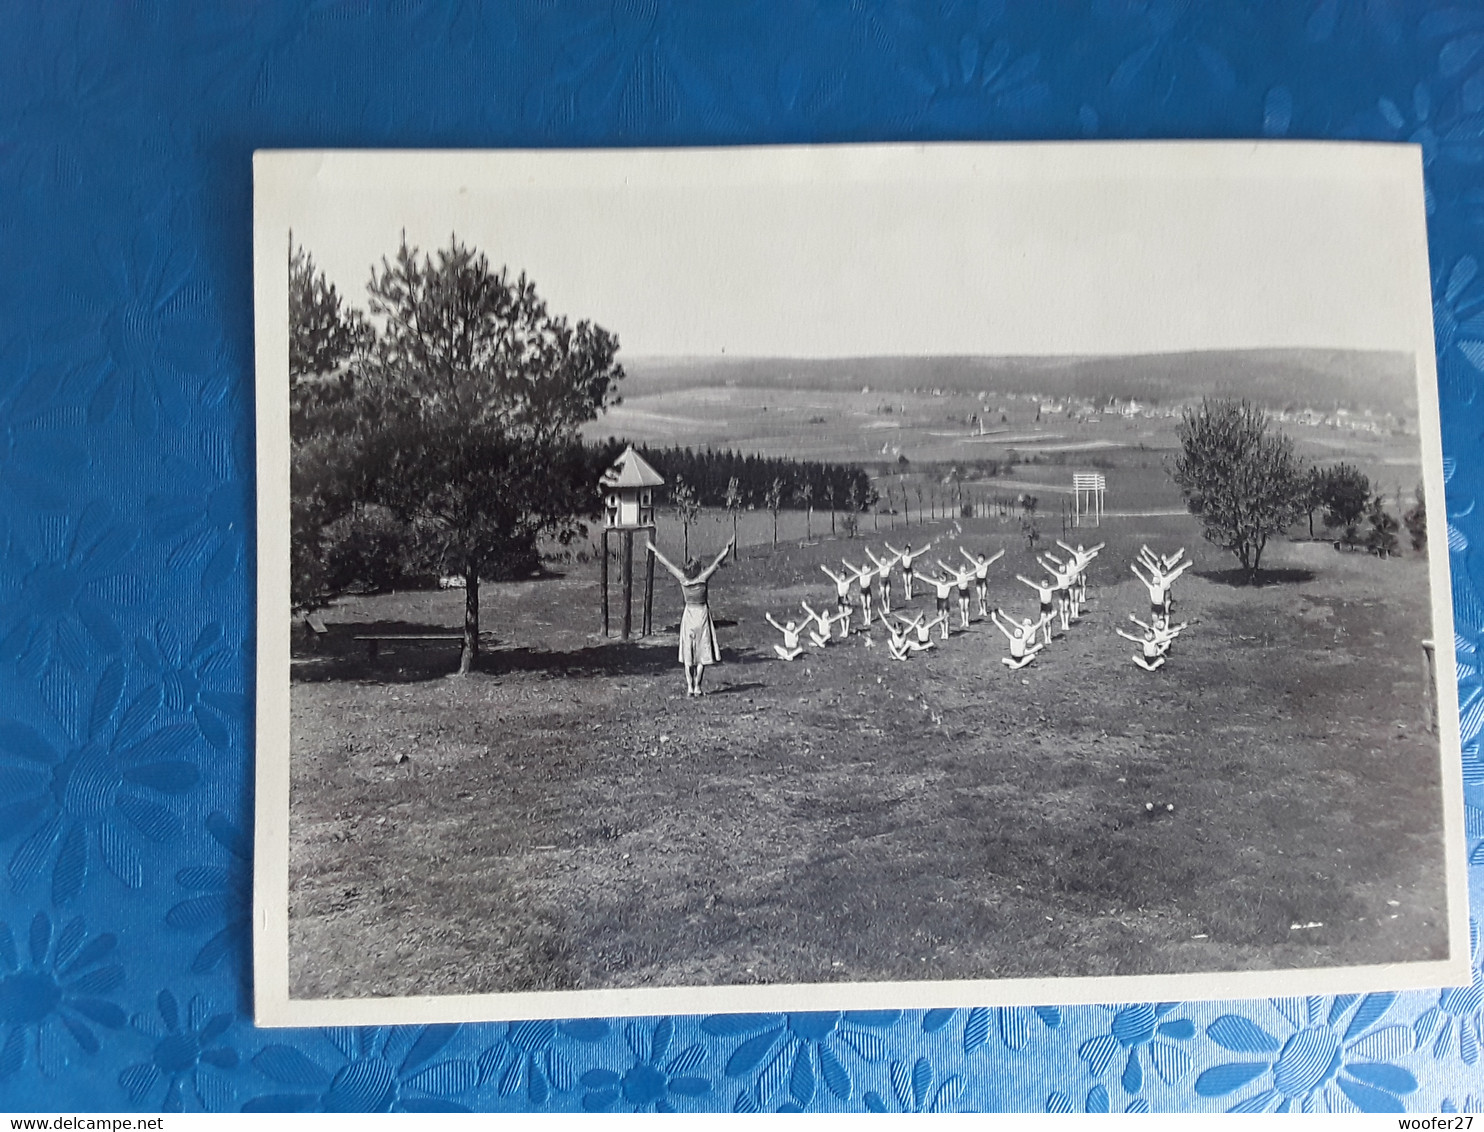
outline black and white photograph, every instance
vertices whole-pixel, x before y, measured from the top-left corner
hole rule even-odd
[[[259,1025],[355,1024],[695,1011],[1076,1002],[1363,991],[1469,982],[1452,616],[1420,157],[1412,146],[1166,144],[866,146],[537,153],[265,152],[255,160],[259,583],[256,989]]]

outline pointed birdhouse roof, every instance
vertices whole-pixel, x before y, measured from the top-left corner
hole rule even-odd
[[[602,476],[600,482],[604,488],[639,488],[664,486],[666,481],[629,445],[618,459]]]

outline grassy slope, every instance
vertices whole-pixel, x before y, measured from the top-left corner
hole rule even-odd
[[[1424,561],[1381,562],[1302,542],[1273,548],[1273,564],[1316,572],[1312,580],[1248,590],[1220,579],[1230,561],[1199,541],[1189,518],[1110,522],[1086,618],[1021,674],[1001,666],[1003,638],[983,623],[906,665],[859,637],[788,665],[767,659],[775,635],[761,617],[828,594],[817,564],[860,550],[848,541],[751,550],[713,586],[726,663],[708,679],[714,695],[687,701],[673,653],[678,594],[657,593],[658,640],[630,645],[596,642],[596,571],[485,589],[486,626],[505,639],[472,678],[448,680],[453,650],[400,648],[369,666],[348,637],[357,623],[458,625],[461,593],[396,595],[347,601],[326,615],[333,633],[322,657],[295,664],[290,977],[295,996],[409,994],[630,985],[1134,973],[1389,962],[1445,952],[1437,745],[1423,730]],[[1180,615],[1198,619],[1162,673],[1138,671],[1112,626],[1147,607],[1126,563],[1143,540],[1191,548],[1203,574],[1182,580]],[[1012,547],[992,573],[994,602],[1022,610],[1031,594],[1012,578],[1030,562],[1011,525],[969,523],[964,544]],[[1175,804],[1174,813],[1148,818],[1149,802]]]

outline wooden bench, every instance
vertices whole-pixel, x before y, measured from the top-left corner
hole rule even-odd
[[[307,614],[300,620],[304,638],[312,649],[317,652],[320,650],[321,644],[326,638],[328,634],[328,628],[320,618],[313,614]]]

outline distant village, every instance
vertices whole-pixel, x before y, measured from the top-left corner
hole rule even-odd
[[[1142,419],[1179,419],[1191,401],[1143,402],[1136,399],[1112,397],[1100,400],[1072,397],[1051,397],[1035,392],[994,393],[979,390],[977,400],[986,406],[981,412],[968,414],[967,423],[981,436],[1012,406],[1023,412],[1033,407],[1039,419],[1060,418],[1077,423],[1096,424],[1107,418]],[[1415,418],[1370,410],[1326,409],[1290,406],[1268,409],[1274,421],[1285,424],[1377,435],[1415,434]],[[965,391],[938,387],[918,387],[907,391],[919,396],[969,396]],[[888,404],[879,406],[880,411],[892,412],[894,407]],[[870,394],[870,386],[865,386],[861,393]]]

